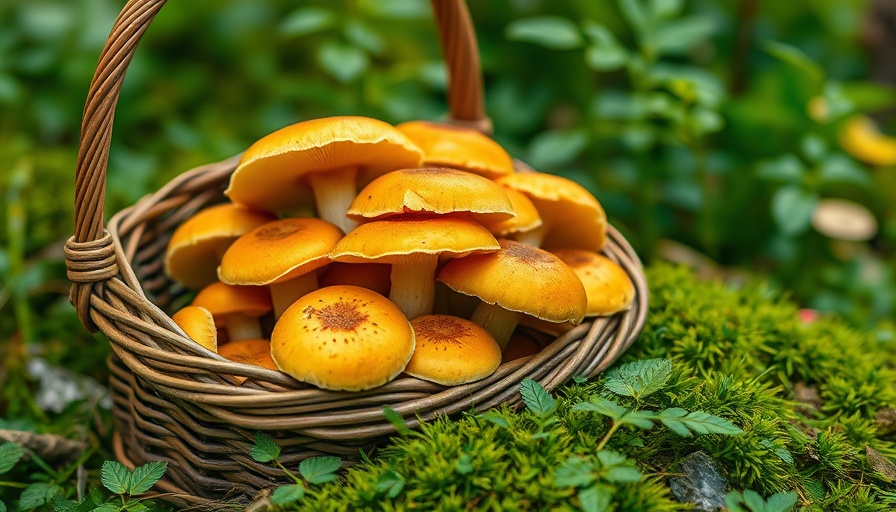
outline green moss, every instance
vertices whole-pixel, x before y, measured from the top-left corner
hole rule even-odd
[[[675,500],[667,484],[683,457],[702,449],[726,470],[730,490],[752,489],[765,496],[784,491],[797,491],[800,510],[880,510],[888,508],[896,487],[867,463],[866,447],[893,458],[896,445],[880,434],[874,416],[879,410],[896,405],[896,376],[892,351],[869,336],[828,317],[808,326],[798,320],[797,309],[787,298],[758,283],[734,289],[718,282],[698,282],[687,269],[657,264],[647,271],[651,289],[651,309],[643,334],[621,362],[658,357],[672,361],[672,373],[663,389],[640,400],[613,396],[622,406],[656,410],[674,407],[702,411],[728,419],[744,431],[739,435],[682,437],[660,426],[646,431],[624,427],[611,437],[607,447],[632,459],[643,476],[637,483],[608,483],[614,510],[678,510],[688,508]],[[611,427],[608,419],[592,412],[572,410],[572,405],[607,393],[603,375],[588,383],[569,383],[553,394],[559,402],[554,422],[546,426],[530,411],[499,410],[498,414],[507,424],[507,428],[471,414],[431,422],[411,436],[396,438],[371,459],[348,470],[340,481],[312,490],[300,506],[316,510],[578,510],[581,506],[576,488],[558,485],[553,475],[557,468],[572,458],[595,464],[595,448]],[[820,407],[795,402],[797,386],[816,391]],[[395,473],[403,482],[396,492]]]

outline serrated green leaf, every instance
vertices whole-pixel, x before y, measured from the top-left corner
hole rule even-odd
[[[631,396],[637,398],[645,397],[662,389],[671,375],[673,365],[666,359],[644,359],[621,365],[608,371],[604,386],[610,391],[621,396]]]
[[[726,508],[731,512],[745,512],[744,509],[740,506],[743,502],[743,497],[741,492],[737,491],[730,491],[725,496],[725,500]]]
[[[620,465],[626,463],[627,459],[626,456],[616,451],[607,449],[603,449],[596,453],[599,462],[603,468],[608,468]]]
[[[299,484],[288,484],[276,488],[271,494],[271,502],[276,505],[281,506],[296,502],[304,497],[305,491],[304,486]]]
[[[661,422],[668,428],[677,434],[683,437],[690,437],[691,433],[685,425],[681,422],[676,419],[668,418],[666,419],[662,419]]]
[[[121,506],[111,503],[103,503],[96,507],[91,510],[91,512],[121,512]]]
[[[163,477],[167,469],[167,462],[160,462],[152,461],[138,467],[133,471],[130,477],[129,487],[127,492],[132,495],[139,495],[145,493]]]
[[[476,415],[476,418],[480,418],[486,420],[499,426],[503,428],[509,428],[510,426],[509,422],[499,413],[492,411],[487,411],[487,412]]]
[[[0,512],[7,512],[7,507],[5,503],[1,499],[0,501]]]
[[[24,448],[19,444],[12,442],[7,442],[0,445],[0,474],[6,473],[12,469],[25,454]]]
[[[578,494],[579,501],[582,508],[585,512],[604,512],[608,510],[612,499],[613,491],[610,487],[602,485],[593,485],[593,486],[580,490]]]
[[[397,497],[404,489],[405,481],[404,477],[392,469],[390,469],[381,474],[374,485],[375,489],[378,494],[385,494],[388,498],[393,499]]]
[[[587,376],[579,375],[575,375],[572,377],[572,381],[577,384],[583,384],[589,381]]]
[[[252,459],[258,462],[264,463],[272,461],[278,458],[281,452],[281,448],[277,444],[270,436],[261,432],[256,432],[255,437],[255,442],[250,451],[250,455]]]
[[[776,223],[784,234],[790,236],[795,236],[805,232],[809,228],[812,215],[819,200],[817,193],[802,188],[798,186],[787,186],[777,190],[772,199],[772,213]]]
[[[369,66],[369,58],[365,52],[354,46],[335,41],[328,41],[319,47],[316,55],[319,66],[331,76],[342,83],[349,83],[353,81],[366,71]]]
[[[516,20],[507,25],[505,35],[509,40],[523,41],[543,46],[551,49],[564,50],[574,49],[579,47],[584,43],[576,25],[569,19],[557,16],[539,16]]]
[[[473,464],[473,460],[469,453],[463,453],[456,462],[454,467],[457,472],[463,475],[469,474],[473,472],[475,468]]]
[[[131,473],[124,465],[117,461],[106,460],[101,467],[101,483],[111,492],[117,494],[123,494],[127,493],[130,486]]]
[[[576,129],[567,131],[548,131],[540,133],[533,138],[529,150],[528,161],[533,167],[538,168],[554,167],[566,165],[579,156],[588,143],[589,135],[585,130]]]
[[[759,164],[757,171],[758,177],[769,180],[793,184],[798,184],[806,170],[805,165],[796,157],[792,155],[785,155],[780,157],[765,161]]]
[[[791,491],[789,492],[784,492],[775,494],[767,498],[765,508],[766,512],[788,512],[794,508],[798,500],[798,496],[796,492]]]
[[[52,502],[55,497],[61,495],[62,489],[56,484],[44,482],[32,484],[25,488],[19,497],[18,505],[18,509],[24,512],[36,509]]]
[[[664,23],[649,33],[648,43],[658,54],[680,54],[689,50],[697,44],[709,38],[716,31],[716,22],[708,16],[694,16]]]
[[[327,9],[319,7],[308,6],[296,9],[287,15],[280,24],[279,28],[279,32],[284,35],[294,37],[302,36],[325,30],[333,26],[335,23],[336,18],[333,12]]]
[[[387,406],[383,406],[383,412],[384,416],[393,426],[401,436],[408,436],[413,434],[413,432],[407,425],[403,417],[397,412]]]
[[[678,421],[683,425],[691,432],[702,435],[711,434],[734,435],[743,433],[742,430],[724,418],[700,411],[693,411],[684,416],[677,419],[667,418],[660,419],[665,425],[667,421],[672,422]]]
[[[581,402],[573,406],[571,410],[578,411],[583,411],[596,412],[602,415],[607,416],[616,421],[628,412],[629,410],[604,397],[597,396],[592,398],[589,402]]]
[[[150,509],[139,500],[130,500],[124,504],[121,508],[122,511],[127,512],[146,512]]]
[[[546,418],[552,415],[555,411],[557,407],[557,401],[537,382],[526,377],[521,383],[520,390],[524,403],[529,410],[541,418]]]
[[[618,419],[618,423],[632,425],[645,430],[653,428],[655,425],[653,421],[654,414],[649,411],[640,411],[636,410],[628,412]]]
[[[560,487],[584,487],[589,486],[595,482],[594,465],[583,457],[573,456],[562,463],[555,471],[553,477],[555,486]]]
[[[320,456],[306,459],[301,462],[299,466],[299,472],[305,480],[312,484],[322,484],[336,479],[336,472],[341,468],[342,462],[340,458],[333,456]]]

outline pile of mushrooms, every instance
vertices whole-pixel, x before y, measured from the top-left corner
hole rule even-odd
[[[470,129],[419,121],[394,126],[366,117],[334,117],[299,122],[260,139],[244,153],[225,192],[230,202],[205,208],[182,223],[172,235],[166,252],[165,269],[171,279],[196,292],[193,302],[171,316],[184,334],[209,351],[231,360],[284,372],[298,380],[329,390],[367,390],[404,375],[452,387],[488,377],[503,362],[537,353],[542,348],[532,330],[556,336],[591,316],[610,315],[629,308],[635,295],[633,284],[623,269],[599,253],[605,244],[606,216],[600,204],[585,188],[566,178],[540,173],[516,173],[510,155],[493,140]]]

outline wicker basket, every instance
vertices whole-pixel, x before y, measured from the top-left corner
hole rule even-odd
[[[623,237],[610,227],[605,254],[622,265],[635,282],[636,298],[631,311],[585,323],[555,340],[537,355],[505,363],[488,379],[455,387],[446,387],[405,376],[373,390],[355,393],[324,391],[298,382],[284,374],[210,356],[188,339],[165,312],[187,291],[163,275],[165,245],[175,227],[199,209],[224,200],[223,191],[239,157],[187,171],[155,193],[113,216],[104,227],[103,214],[106,169],[114,110],[125,71],[138,42],[165,0],[130,0],[118,18],[101,57],[85,107],[76,180],[76,232],[66,245],[68,275],[73,284],[71,298],[85,327],[105,333],[112,343],[111,380],[117,429],[115,448],[118,459],[131,466],[150,461],[168,461],[168,472],[156,488],[167,493],[167,498],[182,504],[206,504],[227,500],[246,503],[261,489],[276,485],[282,473],[249,457],[256,430],[267,432],[283,446],[283,462],[289,467],[310,456],[330,453],[349,459],[387,439],[395,430],[383,415],[384,404],[403,415],[411,428],[421,421],[474,408],[480,411],[506,403],[519,404],[519,383],[528,376],[551,391],[574,375],[592,376],[608,367],[633,341],[644,325],[648,293],[641,262]],[[450,77],[449,100],[452,121],[488,132],[491,124],[484,114],[476,40],[463,0],[432,0]]]

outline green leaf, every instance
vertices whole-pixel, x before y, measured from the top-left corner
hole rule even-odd
[[[809,228],[812,215],[819,199],[816,193],[797,186],[787,186],[777,190],[772,199],[772,215],[782,232],[788,236],[794,236],[803,233]]]
[[[578,496],[582,509],[586,512],[604,512],[608,510],[612,500],[613,490],[609,486],[601,485],[595,485],[579,491]]]
[[[652,18],[660,20],[673,18],[679,16],[684,5],[683,0],[650,0],[649,5]]]
[[[662,411],[656,416],[662,423],[675,432],[684,437],[690,437],[691,433],[702,435],[710,434],[733,435],[742,434],[742,430],[724,418],[700,411],[695,411],[682,415],[683,409],[674,408]]]
[[[385,494],[388,498],[393,499],[397,497],[403,490],[405,485],[405,481],[404,477],[392,469],[389,469],[379,476],[379,477],[374,485],[376,492],[380,494]]]
[[[821,162],[819,176],[821,183],[825,185],[842,183],[845,184],[852,184],[860,186],[868,186],[873,182],[865,169],[850,158],[843,154],[836,154],[830,156]]]
[[[756,512],[760,511],[765,512],[765,502],[761,496],[756,492],[752,490],[743,490],[743,502],[751,511]]]
[[[639,38],[643,38],[649,27],[649,17],[643,5],[640,0],[619,0],[619,6],[622,13],[626,20],[638,34]]]
[[[564,50],[574,49],[582,46],[583,40],[576,25],[569,19],[556,16],[540,16],[515,20],[506,27],[505,35],[509,40],[523,41],[543,46],[551,49]]]
[[[824,81],[824,73],[821,67],[798,48],[790,45],[773,41],[766,41],[762,46],[766,52],[797,69],[815,87],[820,89]]]
[[[697,44],[708,39],[716,30],[715,20],[707,16],[694,16],[665,23],[660,25],[649,34],[648,43],[657,53],[675,55],[685,53]]]
[[[336,19],[333,12],[325,8],[308,6],[296,9],[287,15],[279,25],[279,32],[284,35],[293,37],[302,36],[322,31],[328,29],[334,25]]]
[[[152,461],[138,467],[132,472],[127,492],[132,495],[139,495],[145,493],[163,477],[167,469],[167,462],[160,462]]]
[[[6,504],[1,499],[0,502],[0,512],[7,512],[8,509],[7,508]]]
[[[332,481],[336,479],[336,472],[341,468],[342,462],[340,458],[333,456],[320,456],[306,459],[301,462],[299,466],[299,472],[305,480],[312,484],[321,484]]]
[[[806,169],[801,161],[793,155],[784,155],[779,157],[760,163],[757,169],[757,174],[759,178],[775,181],[795,184],[799,184]]]
[[[642,429],[650,429],[654,427],[654,423],[652,420],[654,416],[650,411],[640,411],[637,410],[628,412],[621,417],[618,421],[621,424],[627,424],[635,426]]]
[[[823,138],[813,134],[809,134],[804,137],[801,142],[801,149],[804,156],[811,162],[818,162],[824,157],[827,151],[827,146]]]
[[[374,55],[378,55],[382,53],[385,48],[385,43],[383,37],[373,29],[359,20],[355,19],[348,19],[344,27],[344,32],[347,39],[359,48],[362,48]]]
[[[91,510],[91,512],[121,512],[122,507],[113,503],[102,503],[96,507]]]
[[[121,508],[122,511],[127,512],[148,512],[149,508],[140,501],[138,500],[130,500],[124,504]]]
[[[796,492],[791,491],[789,492],[784,492],[775,494],[769,497],[766,501],[766,506],[765,508],[766,512],[790,512],[796,504],[798,500],[798,496]]]
[[[423,19],[432,15],[432,11],[429,3],[424,0],[359,0],[358,4],[361,9],[373,15],[386,18],[406,20]]]
[[[476,418],[480,418],[491,422],[503,428],[509,428],[510,425],[506,418],[499,413],[492,411],[487,412],[476,415]]]
[[[588,20],[583,24],[583,29],[587,36],[592,40],[592,44],[586,49],[586,63],[593,69],[600,71],[611,71],[622,68],[629,59],[628,51],[622,46],[611,32],[604,26],[598,23]]]
[[[31,484],[23,490],[19,498],[18,505],[18,509],[22,511],[29,511],[50,503],[51,503],[54,497],[61,495],[62,489],[56,484],[44,482]]]
[[[122,494],[127,493],[130,486],[131,473],[124,465],[117,461],[106,460],[101,467],[101,481],[104,487],[113,493],[118,494]]]
[[[366,71],[369,65],[369,59],[364,51],[354,46],[334,41],[328,41],[319,47],[317,54],[317,61],[321,68],[334,78],[343,83],[349,83],[353,81]]]
[[[763,439],[760,441],[760,445],[770,450],[774,453],[783,461],[789,464],[794,464],[795,462],[793,458],[791,453],[784,447],[779,445],[775,445],[771,440],[767,439]]]
[[[609,417],[615,421],[624,416],[629,410],[604,397],[597,396],[592,398],[589,402],[581,402],[573,406],[571,410],[578,411],[588,411],[597,413]]]
[[[303,498],[305,493],[304,486],[299,484],[288,484],[277,487],[272,493],[270,498],[272,503],[278,506],[283,506],[297,501]]]
[[[413,432],[407,425],[403,417],[397,412],[387,406],[383,406],[383,413],[385,417],[393,426],[401,436],[408,436],[413,434]]]
[[[541,418],[545,418],[553,414],[557,407],[557,401],[537,382],[526,377],[521,383],[520,390],[524,403],[529,410]]]
[[[595,482],[594,465],[585,458],[577,456],[573,456],[562,463],[554,472],[553,478],[555,487],[587,487]]]
[[[697,106],[690,112],[690,120],[693,131],[699,136],[720,131],[724,126],[724,119],[718,112],[702,106]]]
[[[604,479],[613,483],[636,483],[640,481],[642,476],[639,470],[634,467],[626,467],[623,466],[619,467],[615,467],[608,470],[604,473]]]
[[[25,454],[24,448],[19,444],[12,442],[7,442],[0,445],[0,474],[6,473],[12,469]]]
[[[278,458],[281,452],[281,448],[276,443],[273,438],[261,432],[256,432],[255,437],[255,442],[250,451],[250,455],[252,459],[258,462],[264,463],[272,461]]]
[[[530,144],[528,162],[536,169],[547,167],[560,167],[568,164],[578,156],[586,146],[588,142],[588,133],[584,130],[577,129],[566,131],[546,131],[535,136]]]
[[[741,492],[737,491],[730,491],[725,496],[725,501],[727,509],[731,512],[745,512],[744,509],[740,506],[743,502],[743,496]]]
[[[646,359],[627,363],[612,369],[607,373],[604,385],[606,389],[618,395],[639,398],[648,396],[662,389],[671,375],[672,365],[670,361],[663,359]]]

